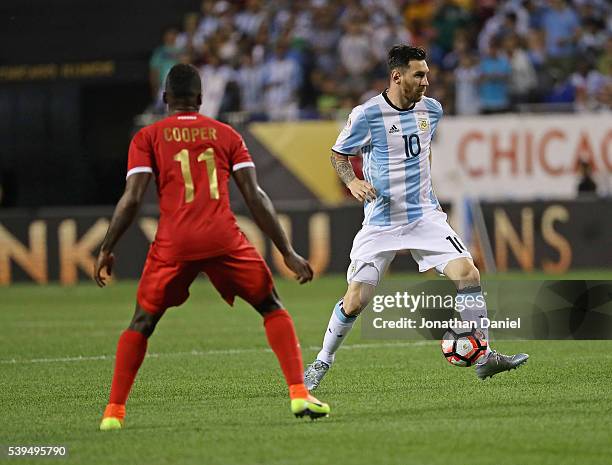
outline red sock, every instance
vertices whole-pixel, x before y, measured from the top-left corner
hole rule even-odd
[[[296,393],[298,397],[304,397],[304,393],[308,394],[305,388],[301,389],[304,385],[302,356],[300,347],[291,316],[285,309],[278,309],[264,315],[264,324],[267,338],[270,346],[278,359],[287,383],[290,389],[292,399]]]
[[[147,338],[139,332],[127,329],[123,332],[119,339],[116,355],[114,372],[111,389],[109,404],[115,404],[124,405],[126,402],[138,370],[141,365],[145,355],[147,346]]]

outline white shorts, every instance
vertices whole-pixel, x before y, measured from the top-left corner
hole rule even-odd
[[[469,252],[447,221],[447,215],[441,211],[436,210],[426,214],[418,220],[410,224],[390,226],[375,226],[365,225],[354,238],[353,245],[350,255],[351,261],[347,274],[347,282],[355,281],[362,282],[376,286],[398,252],[408,250],[418,265],[420,273],[434,268],[441,273],[448,262],[461,257],[472,258]]]

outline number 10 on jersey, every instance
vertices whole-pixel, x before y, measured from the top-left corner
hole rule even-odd
[[[185,202],[189,203],[194,200],[195,188],[192,176],[190,165],[189,151],[187,149],[183,149],[174,156],[174,160],[180,162],[181,171],[185,187]],[[219,192],[214,152],[213,148],[208,148],[202,153],[198,155],[197,160],[199,162],[205,161],[206,165],[209,183],[210,198],[214,200],[219,200]]]

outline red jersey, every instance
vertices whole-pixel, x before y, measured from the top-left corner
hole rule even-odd
[[[140,172],[150,172],[154,174],[159,198],[160,212],[159,224],[153,245],[159,256],[166,260],[177,261],[196,260],[225,254],[240,246],[241,233],[229,204],[229,178],[232,171],[254,165],[242,137],[231,127],[195,112],[184,112],[175,114],[142,129],[134,137],[129,148],[127,176]]]

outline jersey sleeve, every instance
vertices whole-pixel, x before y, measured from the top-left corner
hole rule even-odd
[[[345,155],[356,155],[362,147],[369,144],[371,140],[371,134],[368,123],[366,119],[365,114],[361,106],[354,108],[349,116],[345,126],[339,135],[332,149],[335,152]]]
[[[230,163],[232,171],[236,171],[243,168],[251,167],[255,166],[252,159],[244,140],[240,134],[236,131],[232,129],[234,137],[233,144],[231,148],[230,159]]]
[[[433,138],[439,122],[443,115],[443,111],[441,103],[435,99],[431,98],[427,98],[426,102],[425,102],[430,115],[431,133],[432,138]]]
[[[133,138],[130,145],[128,155],[128,162],[126,179],[133,174],[145,172],[153,173],[154,161],[154,154],[150,138],[144,129],[142,129]]]

